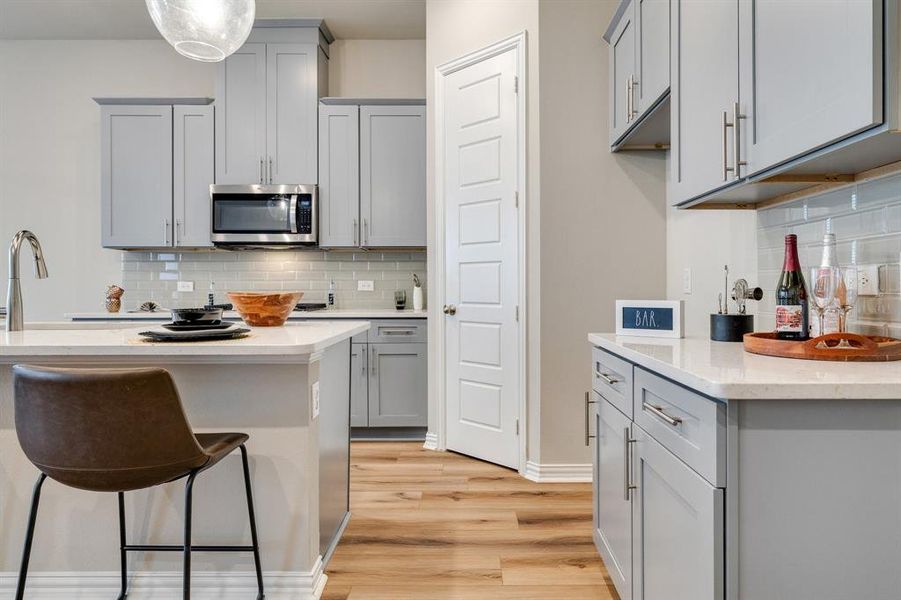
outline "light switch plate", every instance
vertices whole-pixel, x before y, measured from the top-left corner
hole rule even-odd
[[[177,291],[182,292],[194,292],[194,281],[177,281]]]
[[[320,411],[320,383],[321,382],[317,381],[312,384],[311,389],[311,409],[312,419],[316,419],[319,415]]]
[[[690,295],[692,292],[692,272],[690,267],[683,268],[683,276],[682,280],[683,284],[683,293]]]
[[[358,280],[358,291],[374,291],[374,280]]]

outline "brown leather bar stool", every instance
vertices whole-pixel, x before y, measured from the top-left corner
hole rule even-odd
[[[68,486],[89,491],[117,493],[120,525],[121,600],[127,595],[126,555],[130,551],[178,551],[184,554],[183,598],[190,598],[191,551],[253,552],[255,564],[259,599],[264,599],[264,592],[246,449],[247,435],[240,433],[193,433],[185,414],[175,385],[168,372],[162,369],[59,369],[17,365],[13,369],[16,432],[26,456],[41,472],[34,489],[16,596],[17,600],[23,598],[42,484],[47,477]],[[252,546],[191,546],[192,487],[196,476],[216,464],[235,449],[241,450]],[[186,477],[184,545],[127,545],[126,540],[123,492],[147,488]]]

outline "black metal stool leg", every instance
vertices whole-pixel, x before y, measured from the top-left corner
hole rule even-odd
[[[183,600],[190,600],[191,557],[191,547],[192,541],[191,537],[192,517],[192,492],[194,480],[197,474],[197,471],[191,473],[188,477],[185,490],[185,520],[184,543],[183,550],[184,554],[183,571]]]
[[[125,516],[124,493],[118,492],[119,531],[120,537],[120,552],[121,574],[121,590],[118,600],[125,600],[127,596],[127,565],[126,538]]]
[[[47,476],[41,473],[33,489],[32,501],[26,535],[19,575],[15,600],[22,600],[24,596],[28,567],[32,545],[37,514],[42,486]]]
[[[241,443],[240,448],[242,460],[246,495],[250,525],[254,559],[258,586],[258,593],[257,600],[265,599],[264,588],[256,526],[248,462],[246,447]]]

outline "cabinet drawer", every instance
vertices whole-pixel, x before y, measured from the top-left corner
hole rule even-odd
[[[635,423],[717,488],[725,486],[726,432],[726,416],[725,405],[700,395],[636,366],[634,370],[634,399],[633,406]]]
[[[368,341],[371,343],[402,343],[427,342],[427,326],[425,320],[419,320],[405,319],[403,320],[375,320],[371,321],[371,326],[368,332]]]
[[[632,364],[600,348],[594,348],[592,354],[592,388],[631,419],[633,415],[632,408],[633,370]]]

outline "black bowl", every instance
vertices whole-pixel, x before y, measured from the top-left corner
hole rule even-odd
[[[221,322],[223,311],[221,308],[180,308],[178,309],[171,309],[172,321],[175,324],[198,324],[215,325]]]

